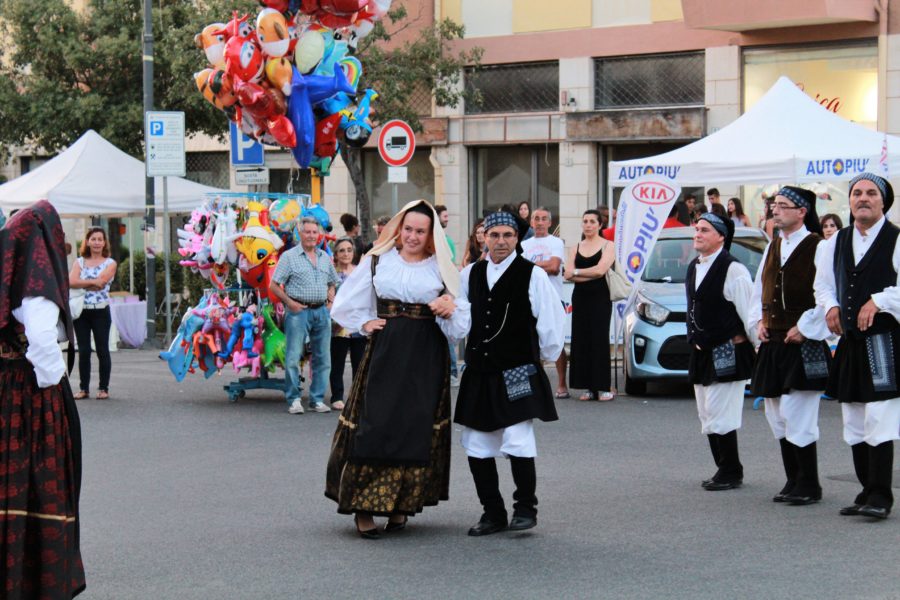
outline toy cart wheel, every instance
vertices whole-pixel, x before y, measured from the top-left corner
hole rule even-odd
[[[235,391],[229,391],[228,394],[228,400],[231,402],[236,402],[239,397],[240,393],[241,392]]]
[[[241,390],[238,395],[239,398],[242,399],[246,397],[246,392],[245,390]]]

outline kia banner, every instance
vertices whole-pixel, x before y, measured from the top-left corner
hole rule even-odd
[[[626,309],[633,302],[638,286],[634,284],[639,281],[646,264],[671,209],[681,192],[681,187],[671,179],[661,174],[649,174],[637,178],[622,191],[616,215],[615,230],[615,248],[617,260],[624,270],[626,276],[633,285],[631,295],[627,300],[616,303],[614,315],[619,321]],[[616,333],[620,330],[617,322]]]

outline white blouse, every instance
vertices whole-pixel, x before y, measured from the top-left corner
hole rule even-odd
[[[409,303],[427,304],[440,296],[445,288],[434,256],[418,262],[406,262],[396,249],[392,249],[379,257],[373,284],[371,269],[371,257],[366,256],[338,290],[331,312],[331,318],[350,331],[363,333],[362,326],[368,321],[377,319],[376,292],[378,297]],[[455,300],[456,309],[448,320],[437,316],[436,320],[443,334],[453,343],[466,336],[471,325],[470,306],[466,298],[459,298]]]

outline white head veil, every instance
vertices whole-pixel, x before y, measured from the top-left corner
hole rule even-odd
[[[432,233],[435,250],[435,255],[443,282],[448,292],[455,297],[459,297],[460,289],[460,279],[459,272],[452,261],[449,245],[437,214],[431,204],[425,200],[420,199],[409,202],[387,223],[367,256],[380,256],[395,247],[401,231],[402,223],[406,213],[412,208],[420,204],[426,205],[432,214]]]

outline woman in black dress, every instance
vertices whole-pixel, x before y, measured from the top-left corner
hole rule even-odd
[[[586,390],[579,400],[592,400],[609,401],[615,397],[611,389],[610,372],[609,329],[612,307],[605,275],[614,262],[615,256],[613,244],[600,237],[600,212],[592,209],[584,212],[582,221],[583,239],[570,253],[565,268],[565,278],[576,285],[572,295],[572,323],[569,383],[571,387]]]

